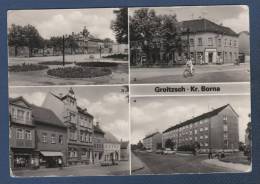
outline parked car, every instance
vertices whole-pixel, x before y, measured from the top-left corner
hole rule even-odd
[[[156,149],[156,154],[163,154],[163,150],[159,149],[157,151]]]
[[[163,152],[163,154],[167,155],[168,154],[175,154],[175,151],[171,150],[170,148],[166,148]]]

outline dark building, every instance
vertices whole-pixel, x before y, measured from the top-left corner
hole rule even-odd
[[[104,153],[104,145],[105,137],[104,139],[105,132],[100,128],[99,123],[98,121],[94,127],[94,132],[93,141],[94,145],[93,154],[93,163],[101,163],[99,162],[103,161]]]
[[[36,135],[36,145],[35,152],[34,150],[36,156],[39,160],[39,164],[40,166],[51,167],[56,167],[58,164],[58,159],[61,158],[65,166],[67,162],[67,128],[51,110],[41,107],[33,105],[32,106],[32,112],[34,120]]]
[[[185,145],[193,145],[197,142],[200,146],[200,152],[208,152],[211,148],[213,152],[214,151],[238,151],[239,143],[239,129],[238,120],[239,116],[231,106],[228,104],[223,106],[203,114],[183,122],[167,129],[163,132],[162,141],[162,146],[165,147],[165,142],[169,139],[174,142],[176,147],[179,147]]]

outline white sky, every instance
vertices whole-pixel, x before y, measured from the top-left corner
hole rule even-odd
[[[248,6],[242,5],[227,5],[225,6],[187,6],[165,7],[159,7],[154,8],[152,7],[149,9],[154,9],[157,14],[176,14],[177,16],[177,20],[180,21],[195,19],[197,19],[201,17],[208,19],[218,24],[222,23],[224,26],[229,27],[238,33],[242,31],[249,31],[249,10]],[[131,8],[129,12],[130,17],[133,13],[137,8]]]
[[[134,144],[141,140],[148,134],[152,133],[156,131],[163,131],[172,126],[196,116],[200,115],[207,112],[227,104],[229,103],[239,115],[239,137],[240,141],[244,142],[245,130],[249,121],[248,115],[251,111],[250,104],[250,96],[236,96],[214,96],[172,97],[142,97],[131,99],[131,141]]]
[[[98,9],[58,9],[36,10],[12,10],[8,11],[8,26],[15,24],[24,26],[25,25],[30,24],[36,27],[41,35],[45,38],[49,38],[52,36],[60,36],[64,34],[70,34],[73,32],[77,33],[83,30],[84,26],[88,29],[91,34],[98,37],[102,39],[107,38],[115,39],[114,35],[110,27],[111,20],[115,20],[115,15],[112,11],[116,9],[106,8],[102,8]]]
[[[99,121],[102,129],[110,132],[116,137],[120,140],[129,140],[129,112],[127,99],[125,95],[119,91],[123,88],[120,86],[92,86],[90,87],[73,87],[77,100],[77,104],[83,108],[87,108],[88,112],[94,116],[94,122]],[[10,97],[15,97],[22,96],[29,102],[41,106],[46,96],[49,91],[53,93],[58,95],[60,93],[67,94],[69,87],[25,87],[27,88],[19,87],[16,88],[9,88],[9,93]]]

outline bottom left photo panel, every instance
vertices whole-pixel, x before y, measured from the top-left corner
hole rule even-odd
[[[10,175],[13,177],[54,176],[85,176],[130,175],[129,152],[129,101],[128,86],[67,86],[59,87],[9,87],[9,151]]]

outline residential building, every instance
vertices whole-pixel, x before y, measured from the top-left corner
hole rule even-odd
[[[35,126],[33,122],[32,109],[31,105],[22,97],[16,98],[9,98],[9,133],[10,159],[11,169],[30,168],[32,167],[32,162],[35,156],[34,154],[35,144]]]
[[[250,60],[250,35],[248,31],[243,31],[239,33],[239,50],[240,62],[249,62]]]
[[[35,162],[38,162],[40,166],[51,167],[58,166],[58,159],[62,159],[64,165],[67,165],[67,128],[64,124],[51,110],[41,107],[35,105],[31,105],[32,109],[32,112],[34,120],[35,128],[36,146],[34,151],[36,156]]]
[[[67,94],[63,95],[63,94],[56,95],[52,93],[48,93],[43,103],[43,107],[47,108],[53,111],[60,120],[66,125],[67,129],[68,141],[67,139],[68,145],[67,162],[69,165],[82,164],[88,164],[92,162],[93,144],[93,116],[87,112],[87,108],[82,108],[77,105],[77,100],[74,92],[71,87]]]
[[[120,160],[123,160],[128,161],[129,159],[129,152],[130,150],[129,145],[129,141],[121,141],[120,150],[121,157]]]
[[[104,155],[103,160],[106,161],[120,161],[121,156],[120,149],[120,141],[118,141],[116,137],[111,133],[110,132],[106,132],[104,138]]]
[[[143,145],[145,149],[155,151],[159,148],[161,147],[162,141],[162,134],[160,132],[157,132],[150,134],[146,136],[143,140]]]
[[[231,28],[219,25],[209,20],[205,19],[193,19],[195,20],[190,20],[179,22],[177,26],[177,35],[179,35],[181,41],[180,45],[181,49],[174,49],[170,52],[166,52],[166,50],[164,42],[169,40],[164,40],[159,34],[153,38],[152,43],[146,43],[150,47],[150,51],[147,55],[141,50],[141,45],[145,44],[143,40],[135,40],[131,41],[130,45],[131,53],[131,64],[136,65],[155,65],[157,64],[164,65],[185,64],[188,56],[190,56],[194,64],[216,64],[233,63],[237,62],[239,51],[239,47],[238,34],[234,32]]]
[[[99,162],[103,161],[104,151],[104,143],[105,137],[104,139],[105,132],[100,128],[99,123],[98,121],[94,127],[94,132],[93,141],[94,145],[93,152],[93,163],[101,163]]]
[[[177,147],[184,145],[194,145],[194,143],[200,144],[200,152],[207,152],[211,149],[213,151],[238,151],[239,145],[239,129],[238,120],[239,116],[231,106],[228,104],[223,106],[203,114],[195,117],[171,127],[167,129],[163,132],[162,139],[162,146],[165,147],[165,143],[167,139],[171,139],[175,143]]]

